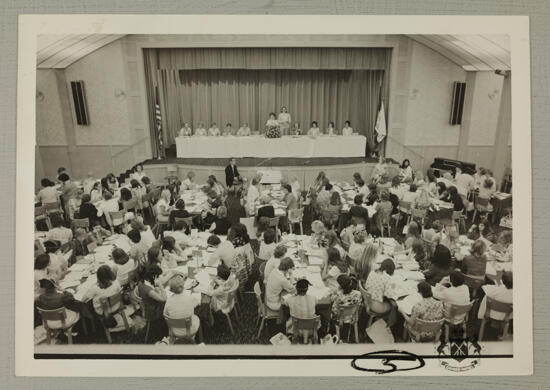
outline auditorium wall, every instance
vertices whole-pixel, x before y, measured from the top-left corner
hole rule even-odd
[[[147,150],[149,140],[142,125],[137,131],[135,117],[141,115],[132,110],[132,85],[128,80],[128,58],[125,52],[124,40],[118,40],[95,51],[64,69],[37,69],[37,100],[36,121],[37,135],[36,160],[37,183],[42,176],[55,177],[56,169],[60,166],[65,166],[74,177],[84,177],[90,170],[98,177],[110,172],[118,175],[136,163],[149,157]],[[82,127],[76,123],[69,81],[84,80],[90,124]]]

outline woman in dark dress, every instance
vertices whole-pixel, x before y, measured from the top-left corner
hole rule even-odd
[[[227,192],[227,196],[225,202],[227,210],[227,218],[230,222],[231,226],[240,222],[240,218],[246,217],[246,214],[241,197],[241,191],[236,191],[234,187],[230,187]]]

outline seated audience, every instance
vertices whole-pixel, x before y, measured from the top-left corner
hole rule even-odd
[[[354,205],[351,206],[349,212],[350,217],[354,224],[359,225],[367,226],[369,216],[368,211],[365,207],[362,206],[363,200],[362,195],[356,195],[354,198]]]
[[[123,249],[119,248],[114,248],[111,255],[116,266],[113,270],[116,276],[120,279],[122,275],[126,275],[132,271],[136,268],[136,264],[133,259],[129,257],[129,256]]]
[[[406,202],[408,202],[412,204],[415,201],[419,194],[417,191],[417,186],[414,184],[410,184],[409,189],[409,191],[404,192],[402,200]]]
[[[103,298],[108,298],[116,294],[121,292],[122,289],[117,279],[115,274],[109,265],[103,265],[98,268],[96,275],[97,279],[97,283],[89,287],[83,295],[82,302],[92,301],[95,312],[101,316],[103,313],[103,307],[101,302]],[[115,311],[118,307],[114,307],[110,308]]]
[[[163,270],[167,270],[176,268],[180,262],[187,260],[182,257],[182,252],[180,248],[176,243],[174,238],[170,236],[166,236],[162,238],[162,256],[161,267]]]
[[[462,197],[458,194],[456,187],[452,186],[447,189],[447,196],[443,198],[444,201],[452,203],[454,211],[460,211],[464,210],[464,205]]]
[[[275,230],[272,228],[270,228],[265,231],[263,235],[263,239],[260,243],[260,245],[258,257],[262,259],[266,260],[271,258],[276,247],[277,243],[275,242],[276,236]]]
[[[450,249],[445,246],[440,244],[437,244],[431,257],[429,261],[430,266],[428,270],[424,272],[425,279],[429,284],[434,285],[450,274],[452,270],[452,261]]]
[[[220,261],[224,263],[227,267],[231,268],[235,259],[236,255],[235,249],[231,241],[227,240],[221,241],[220,238],[215,235],[211,235],[207,240],[207,243],[209,247],[215,248],[214,252],[210,256],[208,260],[208,266],[214,266]]]
[[[369,192],[366,196],[364,200],[368,207],[372,205],[379,200],[379,194],[377,190],[377,185],[373,183],[372,183],[368,185]]]
[[[487,285],[483,288],[485,295],[481,301],[478,313],[478,319],[483,319],[486,313],[487,297],[502,303],[513,303],[513,272],[509,271],[505,271],[502,275],[502,283],[498,285]],[[491,319],[498,320],[503,320],[506,314],[492,311],[489,315]]]
[[[211,304],[212,310],[227,313],[231,312],[235,303],[229,293],[230,291],[234,290],[238,282],[235,275],[228,266],[222,263],[217,266],[217,276],[214,280],[214,286],[212,292],[212,297]]]
[[[308,289],[311,284],[307,279],[299,279],[296,283],[296,293],[287,298],[286,303],[289,308],[291,319],[290,317],[287,323],[287,329],[296,337],[302,337],[302,334],[298,334],[297,331],[292,328],[292,318],[305,319],[311,319],[316,317],[316,306],[317,300],[315,296],[307,294]],[[321,326],[320,322],[318,320],[317,329]]]
[[[71,230],[62,225],[64,222],[59,214],[52,214],[50,217],[52,228],[46,233],[45,238],[46,241],[51,240],[58,241],[61,245],[66,243],[73,239],[73,234]]]
[[[183,275],[177,274],[169,282],[169,288],[173,295],[167,297],[163,312],[163,316],[173,319],[180,319],[191,318],[191,324],[188,335],[186,328],[173,328],[172,331],[175,337],[181,337],[192,336],[198,332],[200,325],[200,320],[198,316],[194,314],[194,310],[200,303],[191,294],[189,290],[184,290],[185,278]]]
[[[218,235],[227,235],[229,229],[231,225],[231,223],[227,217],[227,208],[223,206],[219,206],[216,212],[216,217],[209,230],[212,233]]]
[[[472,245],[471,251],[471,255],[464,257],[462,264],[462,272],[466,275],[472,278],[483,280],[485,280],[487,259],[485,255],[486,245],[482,240],[476,240]]]
[[[287,251],[287,247],[283,245],[277,245],[274,250],[272,256],[268,260],[264,269],[264,284],[266,283],[269,276],[273,270],[278,268],[281,260],[285,255]]]
[[[83,219],[87,218],[91,226],[95,226],[95,225],[99,224],[100,220],[98,217],[98,211],[96,207],[91,203],[91,196],[88,194],[83,194],[82,196],[81,203],[78,214],[80,219]]]
[[[370,310],[380,314],[393,312],[393,306],[388,299],[393,296],[392,278],[395,268],[395,264],[391,259],[387,258],[381,264],[378,270],[370,272],[365,283],[365,290],[371,295]],[[395,321],[395,316],[391,315],[387,321],[388,326],[392,326]]]
[[[401,185],[401,180],[399,176],[396,176],[392,178],[391,186],[389,190],[391,194],[395,194],[399,200],[403,199],[405,194],[405,190]]]
[[[443,284],[439,283],[432,289],[434,298],[438,299],[443,303],[445,312],[448,313],[450,305],[464,306],[470,304],[470,296],[468,287],[464,283],[464,275],[458,270],[454,270],[450,275],[450,285],[446,283]]]
[[[130,248],[129,255],[135,262],[141,266],[144,266],[146,261],[146,256],[148,248],[141,238],[141,234],[139,230],[135,229],[131,229],[127,234],[127,235],[130,240]]]
[[[429,283],[422,281],[418,284],[418,291],[422,297],[422,300],[414,305],[411,311],[411,315],[403,314],[405,321],[405,326],[410,333],[416,336],[416,332],[414,325],[417,319],[431,322],[440,320],[444,318],[443,308],[443,304],[439,301],[433,298],[432,289]],[[433,334],[419,334],[421,340],[434,336]]]
[[[296,198],[292,192],[292,189],[290,185],[286,184],[282,186],[283,194],[284,198],[283,199],[286,204],[287,208],[287,211],[290,210],[298,209],[298,203]]]
[[[57,288],[55,281],[47,278],[44,278],[38,281],[41,289],[41,293],[36,300],[36,306],[41,309],[46,310],[54,310],[62,308],[65,308],[65,326],[68,327],[72,326],[77,323],[80,317],[79,312],[79,304],[71,293]],[[59,329],[63,326],[61,320],[47,320],[47,324],[50,329]]]
[[[332,312],[334,316],[338,315],[340,307],[356,305],[362,302],[362,297],[361,293],[357,289],[357,281],[356,279],[345,274],[340,274],[336,279],[339,287],[336,291],[331,294],[332,308]]]
[[[291,280],[292,278],[292,271],[294,268],[294,263],[292,259],[288,257],[281,259],[279,266],[270,273],[266,283],[265,298],[266,306],[272,310],[279,310],[282,303],[282,293],[286,292],[287,293],[294,294],[296,290]]]
[[[423,210],[427,210],[431,205],[432,203],[430,195],[427,188],[423,187],[418,194],[418,196],[412,201],[412,205],[411,205],[413,209]]]
[[[176,218],[187,218],[191,216],[187,210],[185,210],[185,202],[184,200],[180,198],[175,203],[175,208],[170,211],[169,216],[169,223],[172,228],[174,228],[176,222],[175,221]]]
[[[55,203],[59,201],[59,193],[55,187],[55,183],[45,177],[41,182],[42,189],[38,193],[35,199],[43,205],[49,203]]]
[[[365,241],[367,236],[366,230],[362,229],[356,229],[353,233],[353,241],[349,247],[348,254],[349,258],[352,260],[353,264],[360,259],[366,247]]]
[[[404,246],[406,250],[410,249],[414,240],[419,239],[420,239],[420,228],[417,222],[413,221],[411,221],[407,226],[407,233],[406,237],[407,237],[404,243]]]

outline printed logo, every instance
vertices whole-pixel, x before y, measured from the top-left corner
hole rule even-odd
[[[442,341],[437,350],[439,357],[440,365],[446,369],[455,372],[461,372],[470,370],[480,365],[480,356],[481,348],[476,339],[464,337],[449,338],[449,342]]]

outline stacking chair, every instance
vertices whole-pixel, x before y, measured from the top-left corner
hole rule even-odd
[[[338,313],[335,319],[336,321],[335,326],[336,330],[336,334],[340,340],[340,329],[344,324],[348,324],[354,328],[355,342],[359,343],[358,321],[359,315],[359,310],[361,306],[361,302],[355,305],[343,306],[338,307]],[[351,327],[348,336],[347,340],[349,343],[350,332],[351,334]]]
[[[45,209],[48,216],[52,214],[59,214],[64,220],[64,212],[59,202],[53,202],[49,203],[43,203],[42,205]]]
[[[256,323],[257,326],[259,324],[258,332],[256,338],[257,339],[259,338],[263,330],[265,323],[265,321],[273,319],[277,319],[279,323],[281,319],[281,314],[279,310],[275,311],[268,308],[264,303],[262,299],[262,294],[259,282],[256,282],[254,286],[254,292],[256,296],[257,301],[258,313],[258,317]]]
[[[314,318],[306,319],[297,318],[291,316],[292,325],[294,334],[293,343],[298,343],[301,334],[304,344],[307,344],[311,337],[314,345],[319,343],[317,331],[318,325],[320,322],[320,316],[315,316]]]
[[[228,291],[228,299],[232,304],[232,310],[227,313],[223,313],[226,317],[231,333],[233,336],[235,334],[233,326],[230,315],[232,313],[234,313],[237,322],[239,322],[239,315],[237,307],[237,292],[239,288],[239,283],[237,279],[237,282],[235,286],[232,290]]]
[[[471,299],[473,299],[477,297],[478,292],[482,285],[486,284],[485,283],[484,279],[480,279],[473,277],[469,275],[463,274],[465,283],[469,288],[470,290],[470,295]]]
[[[464,214],[464,210],[460,210],[462,211],[453,211],[451,219],[453,223],[457,224],[458,228],[458,232],[462,231],[466,231],[466,222],[465,224],[466,219],[466,215]]]
[[[196,333],[191,333],[192,317],[180,318],[172,318],[168,316],[164,315],[164,317],[168,327],[170,343],[173,344],[176,340],[181,339],[192,341],[195,344],[195,339]],[[202,326],[200,324],[197,331],[198,333],[200,342],[203,342]],[[185,335],[176,335],[174,331],[176,329],[181,330],[185,329]]]
[[[420,220],[422,225],[420,226],[424,226],[424,222],[427,214],[427,209],[421,209],[411,208],[409,217],[408,222],[409,223],[413,220]]]
[[[390,224],[391,218],[391,209],[387,211],[379,211],[382,213],[378,218],[378,228],[382,237],[384,237],[384,232],[387,231],[387,237],[391,237],[391,228]]]
[[[44,206],[38,206],[40,207],[35,207],[35,224],[41,221],[45,222],[48,229],[49,230],[52,228],[50,219],[46,209]]]
[[[135,282],[137,275],[137,267],[132,270],[124,274],[118,275],[117,276],[119,283],[123,288],[127,287],[131,288]]]
[[[466,337],[467,335],[467,324],[470,312],[472,308],[474,302],[469,303],[471,304],[465,305],[460,305],[448,304],[444,325],[445,335],[445,341],[449,342],[450,326],[457,326],[461,325],[463,330],[463,336]]]
[[[193,219],[192,215],[191,217],[187,217],[181,218],[176,217],[175,216],[174,221],[176,225],[178,222],[184,222],[189,228],[190,229],[194,226]]]
[[[403,201],[404,200],[399,200],[399,214],[398,212],[395,226],[397,230],[397,227],[401,218],[401,214],[405,214],[405,218],[408,220],[409,217],[411,212],[411,202]]]
[[[158,219],[156,207],[153,205],[152,207],[154,219],[155,219],[155,223],[152,229],[153,234],[158,238],[161,232],[162,232],[169,227],[169,222],[168,220],[164,221],[159,221]]]
[[[72,344],[72,329],[76,322],[71,324],[67,324],[66,321],[67,315],[64,307],[60,307],[62,308],[51,310],[45,310],[37,307],[37,309],[42,319],[42,323],[45,330],[48,343],[51,344],[52,342],[52,336],[54,336],[56,330],[60,329],[67,333],[68,341],[69,344]],[[52,328],[48,325],[48,321],[61,321],[61,326],[59,327]]]
[[[89,220],[88,218],[84,218],[80,219],[73,219],[71,222],[71,227],[73,231],[73,232],[78,228],[83,228],[87,231],[91,230],[90,229],[90,225]]]
[[[288,212],[288,220],[290,228],[290,232],[292,235],[293,231],[293,228],[294,224],[299,224],[300,230],[300,234],[303,235],[303,224],[304,208],[298,208],[300,209],[296,209],[290,210]]]
[[[366,312],[369,318],[367,324],[367,328],[371,326],[374,321],[379,318],[383,318],[387,313],[377,313],[370,310],[372,299],[370,294],[365,290],[361,284],[361,282],[358,282],[358,286],[363,298],[363,303],[365,307]]]
[[[116,212],[110,212],[106,214],[106,218],[109,226],[113,229],[123,224],[124,222],[124,216],[125,212],[123,211],[118,211]]]
[[[122,292],[117,292],[117,293],[109,297],[99,299],[104,313],[100,316],[100,320],[103,326],[106,336],[108,343],[112,345],[111,332],[107,326],[106,327],[105,321],[110,315],[121,314],[124,324],[126,331],[130,331],[130,327],[124,310],[125,308],[122,301]]]
[[[498,337],[501,339],[507,336],[509,327],[510,318],[513,312],[513,303],[504,303],[496,300],[486,296],[486,307],[485,314],[480,326],[479,335],[479,341],[483,341],[484,332],[486,323],[492,321],[499,323],[503,325],[503,330],[502,335]],[[491,312],[503,313],[506,316],[501,320],[496,320],[490,317]]]
[[[477,196],[474,199],[474,211],[472,217],[472,223],[474,223],[476,218],[477,213],[487,213],[487,215],[492,214],[493,210],[489,199]]]
[[[421,319],[417,319],[412,325],[405,324],[403,334],[403,339],[407,339],[407,333],[411,339],[417,342],[427,341],[426,339],[422,340],[422,336],[428,334],[433,336],[433,341],[439,340],[441,334],[441,330],[445,319],[443,319],[436,321],[426,321]]]
[[[275,229],[276,235],[276,242],[279,242],[280,240],[281,233],[278,227],[279,225],[279,217],[273,217],[275,218],[270,218],[269,221],[268,227],[272,227]]]

